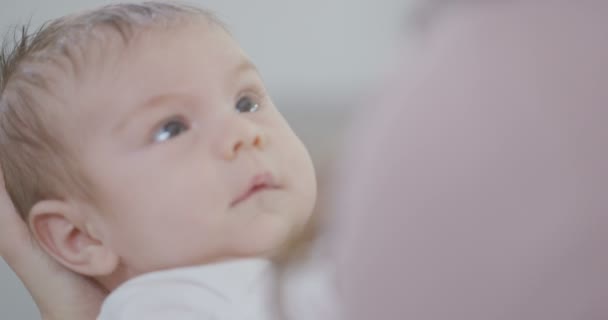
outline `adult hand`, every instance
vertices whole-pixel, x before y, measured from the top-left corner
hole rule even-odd
[[[38,307],[43,319],[48,320],[73,320],[95,319],[99,311],[101,303],[107,294],[104,290],[93,282],[64,268],[44,253],[34,240],[24,222],[17,213],[13,204],[6,191],[3,174],[0,169],[0,255],[14,271],[29,291]]]

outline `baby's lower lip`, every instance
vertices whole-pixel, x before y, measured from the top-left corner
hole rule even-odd
[[[264,191],[274,189],[273,187],[264,185],[265,186],[256,186],[252,188],[245,194],[240,197],[231,203],[232,207],[237,205],[247,200],[253,196],[254,195],[262,191]]]

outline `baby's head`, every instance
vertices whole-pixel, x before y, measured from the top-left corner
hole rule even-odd
[[[305,225],[314,205],[316,190],[313,166],[307,151],[268,97],[258,72],[220,22],[203,10],[182,5],[163,3],[113,5],[78,15],[68,16],[47,25],[33,35],[22,37],[13,52],[2,56],[0,87],[0,158],[8,190],[18,210],[28,222],[37,240],[48,253],[72,270],[97,279],[109,289],[141,273],[170,268],[208,263],[231,258],[272,255]]]

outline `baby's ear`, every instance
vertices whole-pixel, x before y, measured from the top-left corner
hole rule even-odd
[[[93,234],[75,205],[61,200],[42,200],[33,206],[29,215],[29,224],[35,238],[44,250],[60,263],[69,269],[83,275],[94,277],[109,275],[116,270],[120,259],[109,247],[105,245]]]

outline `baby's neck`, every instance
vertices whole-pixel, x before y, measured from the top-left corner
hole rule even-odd
[[[210,265],[235,260],[258,259],[264,259],[272,262],[276,262],[272,257],[258,256],[238,256],[234,257],[225,257],[221,259],[216,259],[195,265],[174,266],[174,268],[170,268],[158,270],[153,270],[146,272],[134,272],[128,267],[121,262],[114,272],[110,275],[92,278],[96,283],[109,292],[113,291],[121,285],[131,279],[146,273],[167,270],[188,267]]]

